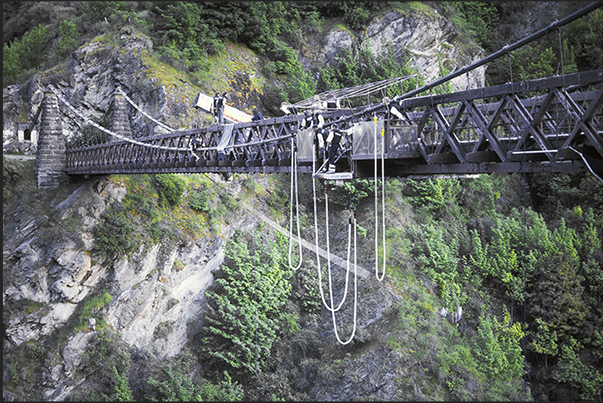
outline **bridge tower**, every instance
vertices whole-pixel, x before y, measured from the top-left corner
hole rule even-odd
[[[126,100],[123,94],[117,90],[113,94],[114,98],[111,111],[111,116],[110,125],[111,131],[117,134],[122,135],[128,137],[132,137],[132,134],[130,122],[127,110]],[[110,140],[118,140],[114,138]]]
[[[58,98],[48,86],[44,93],[42,108],[35,168],[38,189],[52,189],[56,188],[60,185],[69,181],[69,177],[66,173],[66,148],[58,102]]]

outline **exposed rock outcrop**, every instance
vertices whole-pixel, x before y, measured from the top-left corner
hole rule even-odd
[[[390,46],[396,55],[406,51],[409,55],[409,65],[418,71],[419,75],[423,77],[426,83],[432,82],[455,70],[478,60],[483,57],[479,48],[469,49],[470,54],[464,54],[454,40],[457,34],[452,23],[438,15],[427,15],[404,13],[397,11],[392,11],[370,24],[359,46],[363,47],[368,45],[375,55],[384,54]],[[473,70],[464,76],[451,80],[452,91],[464,90],[483,86],[485,82],[485,72],[486,68],[482,66]]]
[[[482,51],[477,45],[465,44],[461,45],[456,42],[457,33],[453,24],[433,10],[426,14],[404,12],[392,10],[373,20],[364,32],[354,33],[337,25],[326,33],[319,42],[322,47],[321,51],[312,45],[301,52],[307,68],[314,69],[313,65],[325,61],[331,63],[343,49],[356,53],[362,49],[369,48],[372,53],[378,57],[385,57],[390,51],[395,55],[408,54],[408,67],[417,71],[426,83],[434,81],[453,71],[475,62],[484,56]],[[485,66],[481,66],[464,75],[451,80],[450,85],[451,92],[485,86]]]
[[[103,311],[106,324],[121,334],[123,341],[134,350],[145,351],[160,360],[179,354],[187,341],[187,324],[190,319],[200,317],[203,308],[205,291],[213,282],[212,272],[219,267],[223,259],[223,246],[235,228],[246,228],[253,224],[255,218],[244,215],[231,226],[223,228],[222,235],[181,244],[174,248],[160,243],[149,247],[142,245],[129,257],[118,260],[108,259],[95,250],[93,231],[103,213],[112,206],[122,201],[126,193],[124,185],[106,178],[101,178],[70,186],[71,192],[57,190],[54,200],[40,200],[52,206],[45,216],[40,216],[28,208],[9,206],[10,216],[5,215],[3,268],[5,273],[3,303],[11,316],[5,323],[5,338],[10,345],[16,346],[36,340],[41,340],[64,327],[73,316],[80,303],[103,287],[113,298]],[[49,362],[45,382],[45,396],[50,400],[63,400],[76,385],[75,373],[91,335],[97,328],[88,322],[87,329],[71,333],[61,351],[64,361],[59,368]],[[62,234],[48,225],[55,220],[77,222],[81,225],[78,231],[68,235]],[[17,308],[24,302],[32,306],[30,310]]]

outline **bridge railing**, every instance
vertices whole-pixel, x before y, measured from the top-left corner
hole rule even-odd
[[[266,119],[260,121],[221,125],[214,125],[202,128],[177,131],[165,134],[127,139],[115,139],[99,130],[84,132],[68,142],[66,163],[68,174],[109,172],[116,168],[122,170],[128,167],[140,171],[168,168],[197,167],[238,167],[289,166],[291,155],[291,138],[298,131],[303,114]],[[322,113],[327,122],[345,115],[348,111],[344,109]]]

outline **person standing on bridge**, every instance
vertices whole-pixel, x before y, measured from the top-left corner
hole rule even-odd
[[[281,104],[280,110],[284,112],[286,116],[287,115],[292,114],[297,115],[299,112],[298,108],[284,101]]]
[[[253,106],[252,109],[253,116],[251,120],[254,121],[259,121],[264,119],[264,118],[261,112],[256,106]]]
[[[341,139],[344,134],[348,134],[350,131],[347,121],[343,121],[336,126],[331,130],[327,139],[328,151],[328,165],[325,173],[331,174],[336,172],[336,161],[337,155],[339,148],[339,144]]]
[[[315,137],[315,142],[318,146],[317,153],[317,160],[322,161],[325,157],[325,150],[326,134],[324,128],[324,117],[315,109],[305,110],[305,116],[301,124],[301,128],[311,127],[314,129]]]
[[[402,114],[399,110],[400,106],[400,102],[392,102],[389,97],[385,97],[383,100],[383,104],[386,106],[387,110],[386,114],[386,118],[388,121],[390,120],[392,115],[394,115],[400,120],[404,120],[404,118]]]
[[[211,112],[213,113],[216,119],[216,124],[222,125],[224,118],[224,108],[225,98],[226,92],[221,96],[217,91],[213,99],[212,108]]]

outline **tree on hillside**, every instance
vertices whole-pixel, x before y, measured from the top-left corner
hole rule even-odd
[[[225,259],[220,271],[216,273],[215,285],[206,294],[208,301],[208,310],[204,318],[203,350],[220,370],[227,369],[240,374],[255,374],[256,370],[261,370],[275,340],[279,334],[281,321],[284,315],[283,308],[288,298],[291,288],[289,280],[293,272],[287,268],[282,251],[283,246],[258,233],[248,234],[238,230],[226,245],[225,252]]]

